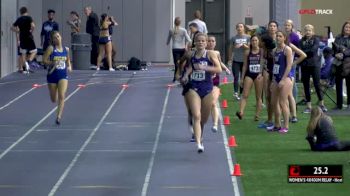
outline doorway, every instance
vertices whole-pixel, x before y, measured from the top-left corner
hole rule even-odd
[[[189,21],[193,20],[195,11],[200,10],[202,14],[203,21],[206,23],[208,31],[208,35],[212,35],[216,37],[216,49],[220,51],[223,60],[225,59],[226,53],[226,18],[226,11],[225,7],[228,7],[227,0],[186,0],[186,26]]]

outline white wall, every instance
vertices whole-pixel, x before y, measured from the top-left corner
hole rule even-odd
[[[0,77],[3,77],[15,71],[16,71],[17,67],[16,54],[16,40],[15,33],[10,30],[10,28],[15,21],[17,17],[16,13],[17,7],[17,2],[13,0],[1,0],[1,59],[0,65],[1,67],[1,75]]]
[[[236,34],[235,25],[240,22],[245,22],[245,17],[247,14],[248,7],[250,10],[250,12],[253,18],[253,24],[260,25],[265,25],[268,23],[269,19],[269,1],[267,0],[262,1],[252,0],[229,0],[230,1],[229,20],[229,37],[231,37]]]

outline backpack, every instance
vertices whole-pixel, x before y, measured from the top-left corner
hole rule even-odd
[[[141,61],[135,57],[131,57],[128,64],[128,70],[140,70],[141,68]]]

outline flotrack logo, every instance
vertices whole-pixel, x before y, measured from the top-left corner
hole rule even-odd
[[[333,14],[333,10],[331,9],[300,9],[299,12],[299,14],[303,15],[307,14],[312,15],[331,15]]]

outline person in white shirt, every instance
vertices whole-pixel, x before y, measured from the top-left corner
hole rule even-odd
[[[168,46],[170,42],[172,39],[172,50],[174,63],[175,67],[173,81],[174,83],[176,80],[176,74],[179,68],[178,61],[185,53],[186,49],[186,43],[192,42],[187,32],[184,28],[180,26],[181,22],[181,21],[180,17],[176,17],[174,21],[174,23],[175,27],[172,29],[170,29],[167,40],[167,44]]]
[[[189,23],[188,21],[188,28],[191,23],[196,23],[198,26],[198,31],[205,34],[209,34],[208,33],[207,27],[205,22],[201,20],[202,18],[201,12],[198,10],[196,10],[194,14],[194,20],[190,21]]]

